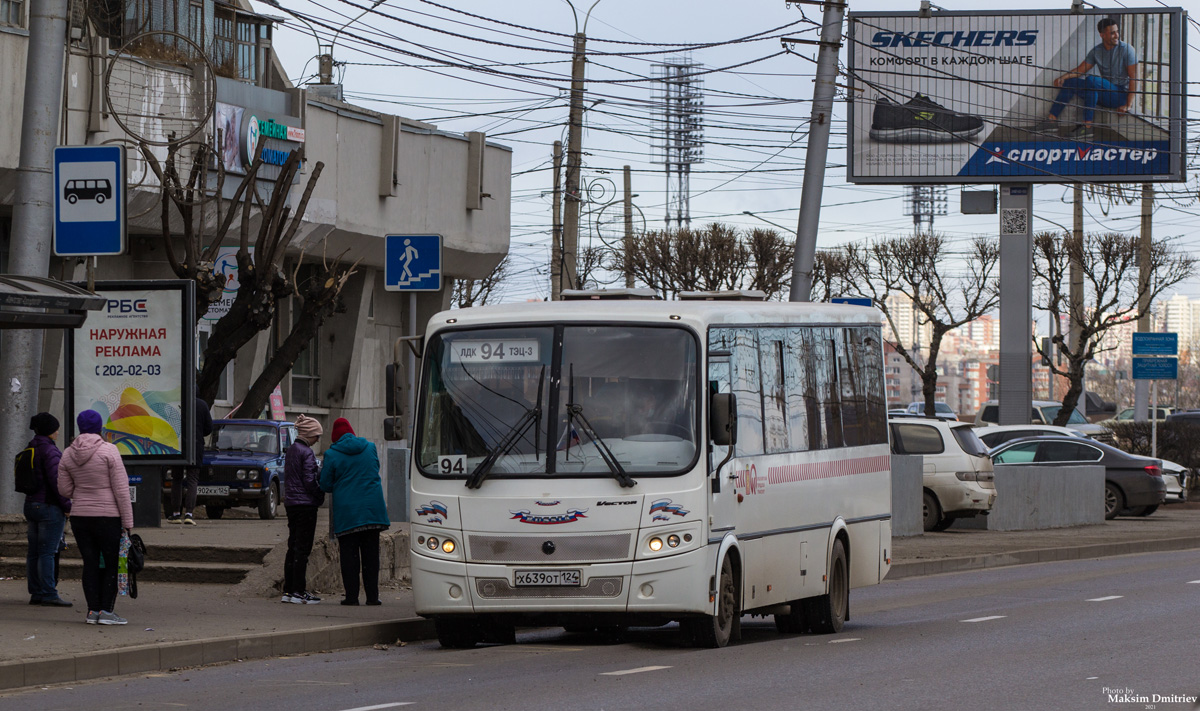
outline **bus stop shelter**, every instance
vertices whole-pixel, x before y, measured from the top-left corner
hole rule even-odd
[[[82,325],[89,310],[98,310],[104,306],[105,299],[78,286],[48,278],[0,274],[0,329],[77,328]]]

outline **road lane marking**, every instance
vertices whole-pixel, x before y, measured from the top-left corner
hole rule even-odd
[[[982,617],[963,620],[960,622],[967,623],[975,623],[988,621],[1005,618],[1007,616],[999,615],[989,616]]]
[[[828,642],[830,644],[842,643],[846,642],[861,641],[862,638],[845,638],[841,639],[835,639]]]
[[[1193,581],[1189,581],[1188,585],[1189,584],[1200,584],[1200,580],[1195,580]]]
[[[1112,595],[1114,596],[1109,596],[1091,599],[1085,601],[1091,602],[1095,602],[1108,601],[1118,599],[1120,599],[1125,596],[1117,595]]]
[[[600,675],[607,675],[616,676],[632,674],[666,669],[673,668],[670,666],[648,666],[632,669],[600,673]]]
[[[394,703],[389,703],[374,705],[351,708],[342,710],[343,711],[373,711],[410,705],[416,702],[392,702]]]

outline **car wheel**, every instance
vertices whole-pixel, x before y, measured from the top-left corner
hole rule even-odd
[[[950,528],[956,519],[949,517],[944,517],[935,524],[932,530],[936,532],[941,532]]]
[[[1138,507],[1136,513],[1131,514],[1140,517],[1145,517],[1149,516],[1159,509],[1159,505],[1155,505],[1146,506],[1142,507]]]
[[[218,505],[205,505],[205,510],[207,518],[213,520],[217,520],[222,518],[225,511],[225,507]]]
[[[1105,483],[1105,489],[1104,508],[1105,520],[1112,520],[1125,508],[1124,497],[1121,491],[1113,483]]]
[[[734,636],[735,628],[739,618],[737,587],[733,572],[733,564],[727,555],[722,563],[717,593],[717,614],[690,621],[692,637],[696,646],[711,648],[725,647]]]
[[[275,518],[278,505],[278,482],[272,482],[264,496],[260,500],[258,506],[258,512],[261,520],[271,520]]]
[[[936,526],[941,520],[941,510],[936,498],[931,492],[925,491],[923,495],[923,530],[927,532],[937,530]]]
[[[849,600],[849,576],[846,555],[841,539],[836,539],[833,547],[829,571],[829,590],[827,594],[805,600],[804,613],[810,622],[812,631],[819,634],[828,634],[840,632],[848,618]]]
[[[478,621],[473,618],[441,618],[435,620],[435,626],[438,639],[442,647],[452,649],[467,649],[474,648],[479,641],[481,636]]]

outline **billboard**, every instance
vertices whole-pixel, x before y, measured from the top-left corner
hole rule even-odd
[[[848,180],[859,183],[940,183],[1184,181],[1185,49],[1186,16],[1181,8],[1146,9],[1066,11],[936,12],[925,18],[916,13],[849,13],[849,49]]]
[[[116,445],[125,461],[148,464],[190,464],[198,453],[194,437],[194,347],[193,340],[194,282],[174,280],[151,281],[96,282],[95,293],[106,300],[105,308],[90,312],[82,327],[68,332],[67,357],[67,431],[73,435],[75,414],[87,409],[98,411],[103,421],[102,438]]]

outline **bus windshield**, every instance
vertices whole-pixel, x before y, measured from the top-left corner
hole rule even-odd
[[[468,478],[487,459],[488,478],[532,476],[618,475],[618,470],[641,474],[678,474],[693,466],[698,452],[697,349],[695,336],[681,328],[640,326],[570,325],[496,328],[444,332],[430,339],[418,431],[418,465],[427,475]]]

